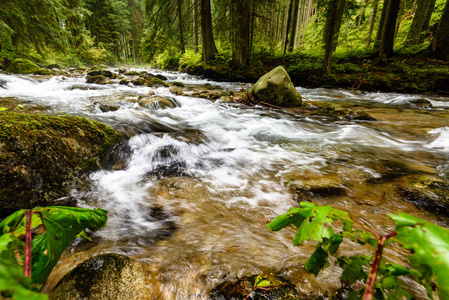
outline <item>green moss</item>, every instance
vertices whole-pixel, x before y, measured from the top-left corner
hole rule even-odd
[[[7,72],[19,74],[27,74],[36,73],[40,71],[42,69],[39,66],[27,59],[19,58],[13,61],[6,67],[5,71]]]
[[[84,118],[69,116],[55,116],[19,113],[10,111],[0,112],[0,148],[2,155],[0,159],[0,171],[3,175],[0,179],[0,218],[18,209],[29,208],[39,205],[47,205],[57,198],[67,195],[73,185],[83,173],[99,168],[100,161],[117,142],[123,139],[122,134],[101,123]]]

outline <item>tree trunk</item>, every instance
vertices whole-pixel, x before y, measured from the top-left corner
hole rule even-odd
[[[293,5],[294,3],[292,10],[293,13],[292,18],[290,35],[289,42],[288,51],[291,52],[294,50],[294,46],[297,33],[298,20],[299,8],[299,0],[294,0]]]
[[[374,45],[374,49],[377,51],[379,50],[380,42],[381,42],[382,34],[385,22],[385,20],[387,12],[388,4],[390,0],[384,0],[383,3],[381,17],[379,22],[378,29]]]
[[[218,51],[216,47],[213,35],[212,19],[211,14],[211,7],[210,0],[201,0],[200,4],[201,4],[200,12],[201,16],[201,22],[202,44],[202,60],[207,62],[213,59],[215,55]]]
[[[193,2],[193,38],[194,50],[196,54],[198,51],[199,42],[198,35],[198,9],[197,0],[192,0]]]
[[[449,29],[449,0],[448,0],[445,5],[440,21],[431,45],[432,52],[436,57],[449,62],[449,33],[448,35]]]
[[[325,55],[323,63],[323,76],[329,76],[331,71],[331,67],[332,55],[335,50],[337,45],[338,37],[345,5],[345,0],[332,0],[329,4],[328,12],[326,17],[325,30],[329,30],[325,34],[326,39],[325,42]]]
[[[377,12],[379,0],[374,0],[373,5],[373,6],[369,21],[369,28],[367,41],[366,46],[369,47],[370,47],[371,42],[371,38],[374,27],[375,20]]]
[[[291,26],[292,20],[292,14],[294,2],[296,0],[291,0],[290,3],[289,7],[288,16],[287,22],[285,39],[284,48],[284,54],[286,53],[288,45],[289,45],[289,39]]]
[[[248,63],[249,46],[250,30],[250,4],[248,0],[237,0],[236,3],[235,18],[236,22],[235,27],[237,31],[235,35],[233,57],[233,65],[238,68],[245,67]]]
[[[183,0],[177,0],[177,9],[179,25],[180,43],[180,49],[182,54],[186,53],[185,52],[184,32],[183,27],[182,8],[182,4]]]
[[[392,57],[393,53],[394,40],[395,36],[396,28],[396,23],[399,11],[400,5],[400,0],[389,0],[388,3],[385,17],[385,21],[382,27],[382,33],[378,55],[382,58],[388,58]]]
[[[415,14],[407,38],[407,42],[411,45],[416,45],[420,44],[424,41],[424,37],[422,33],[426,31],[428,28],[431,16],[434,9],[436,0],[421,0],[417,2],[417,6]]]

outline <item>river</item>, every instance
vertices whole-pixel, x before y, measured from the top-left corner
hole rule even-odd
[[[318,115],[304,115],[293,111],[252,107],[189,96],[175,96],[168,89],[116,84],[106,85],[87,84],[84,76],[65,77],[21,76],[0,74],[0,104],[8,102],[22,105],[24,110],[43,113],[79,115],[103,122],[127,134],[130,140],[109,156],[109,162],[104,169],[90,174],[88,184],[75,188],[70,196],[82,207],[96,207],[109,210],[108,226],[97,232],[93,243],[76,245],[64,254],[49,279],[46,289],[51,290],[61,277],[81,261],[100,253],[116,252],[140,259],[149,273],[148,282],[154,286],[155,299],[206,299],[214,286],[232,278],[255,275],[265,271],[272,271],[294,282],[301,293],[318,296],[339,287],[339,269],[332,267],[322,272],[317,278],[304,272],[304,263],[314,250],[313,242],[297,248],[292,245],[293,228],[271,233],[264,226],[302,199],[347,210],[352,216],[383,233],[392,231],[395,224],[385,215],[396,212],[404,212],[448,227],[448,214],[434,214],[405,201],[395,190],[395,178],[409,174],[428,174],[449,181],[449,97],[387,93],[371,93],[343,90],[297,88],[301,95],[312,100],[329,102],[339,109],[364,110],[379,121],[357,121]],[[181,73],[150,70],[166,76],[169,82],[182,82],[190,90],[213,89],[236,92],[242,90],[238,83],[215,82]],[[333,182],[339,189],[339,193],[296,193],[288,184],[292,175],[312,180]],[[144,108],[137,103],[138,97],[151,93],[172,98],[177,105],[174,109]],[[424,98],[432,103],[434,109],[415,109],[407,106],[410,100]],[[341,251],[353,254],[373,254],[370,249],[348,243]],[[402,262],[405,253],[392,249],[384,253],[387,260]],[[416,288],[416,293],[424,298],[422,289]],[[115,108],[105,111],[104,106]]]

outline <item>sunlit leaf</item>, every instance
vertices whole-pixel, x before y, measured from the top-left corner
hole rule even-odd
[[[74,238],[87,228],[96,230],[106,225],[107,217],[107,211],[100,209],[91,210],[91,209],[68,207],[46,207],[33,209],[32,225],[35,235],[32,241],[32,283],[39,288],[43,285],[62,253],[70,244]],[[19,221],[25,210],[21,210],[4,219],[0,224],[0,232],[8,232],[12,230]],[[13,234],[18,237],[23,235],[25,231],[25,220],[23,217]]]
[[[415,265],[419,262],[430,267],[436,277],[439,288],[439,293],[440,299],[449,299],[449,230],[438,226],[434,224],[400,212],[398,215],[389,215],[396,223],[397,239],[402,246],[407,249],[413,250],[412,260]]]

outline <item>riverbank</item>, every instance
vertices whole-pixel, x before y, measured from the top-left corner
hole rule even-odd
[[[324,87],[329,88],[342,88],[369,91],[393,92],[419,94],[449,95],[449,62],[433,59],[422,53],[407,55],[398,55],[387,61],[381,61],[371,54],[366,54],[362,56],[350,55],[341,56],[335,55],[332,66],[333,75],[327,77],[321,76],[322,56],[303,55],[296,53],[287,56],[277,57],[268,55],[254,58],[257,62],[244,69],[236,70],[230,69],[226,61],[216,61],[207,65],[203,63],[187,66],[179,66],[181,70],[193,75],[200,75],[216,81],[229,81],[254,83],[261,76],[278,65],[285,67],[295,85],[310,88]]]

